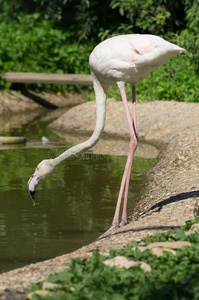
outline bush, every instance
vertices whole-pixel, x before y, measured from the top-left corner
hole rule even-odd
[[[9,22],[0,22],[0,29],[1,33],[0,42],[0,65],[2,72],[12,71],[27,72],[59,73],[88,73],[89,69],[88,60],[89,54],[92,48],[92,41],[80,45],[74,38],[71,32],[63,32],[62,30],[53,28],[52,23],[46,20],[39,21],[40,15],[36,13],[36,14],[19,16],[17,21]]]
[[[98,27],[94,28],[94,17],[90,20],[93,25],[92,30],[88,28],[88,32],[92,31],[91,38],[86,40],[87,36],[83,27],[81,35],[78,30],[80,24],[70,24],[65,31],[64,27],[56,27],[54,19],[50,19],[50,14],[47,19],[42,18],[41,13],[26,14],[25,11],[18,13],[17,10],[22,7],[23,0],[18,3],[12,1],[13,5],[16,4],[16,13],[6,0],[0,0],[4,10],[0,14],[1,18],[0,27],[1,32],[0,43],[0,65],[2,74],[9,71],[28,72],[57,73],[89,73],[90,71],[88,62],[89,54],[98,42],[100,36],[102,40],[116,33],[129,33],[139,27],[142,32],[149,27],[153,28],[152,33],[156,33],[155,29],[159,23],[157,22],[163,22],[162,27],[162,33],[170,27],[174,28],[174,22],[172,26],[167,23],[172,14],[168,15],[172,7],[167,7],[164,12],[161,0],[158,2],[159,6],[150,9],[150,1],[144,2],[141,13],[136,17],[135,12],[132,8],[137,5],[136,1],[131,8],[132,0],[126,1],[114,0],[110,1],[110,6],[114,12],[118,10],[122,16],[121,19],[116,19],[114,29],[110,26],[104,27],[104,23],[97,16],[99,12],[96,12]],[[186,15],[185,20],[187,20],[187,29],[183,29],[180,34],[176,34],[169,32],[165,38],[188,50],[186,58],[180,57],[175,57],[163,66],[151,73],[149,77],[142,80],[137,88],[138,99],[142,101],[155,100],[173,100],[193,102],[199,101],[199,54],[198,50],[199,44],[197,11],[198,0],[191,1],[187,0],[183,11]],[[117,88],[111,87],[109,93],[109,97],[121,98]],[[81,13],[85,15],[87,9],[91,10],[92,16],[94,16],[96,1],[94,1],[91,8],[85,6]],[[130,99],[131,87],[127,87],[128,98]],[[3,88],[7,85],[1,79],[0,84]],[[129,20],[128,24],[121,23],[125,18]],[[159,13],[158,19],[154,19],[155,12]],[[179,11],[182,11],[182,7],[176,2]],[[79,15],[79,23],[81,23],[81,15]],[[85,36],[79,43],[80,37]],[[146,16],[147,22],[143,23]],[[90,94],[90,87],[87,88]],[[79,11],[82,7],[78,6]],[[61,88],[67,88],[62,85]],[[63,4],[61,0],[58,2]],[[82,4],[86,1],[82,0]],[[71,89],[75,89],[73,85]],[[54,85],[49,88],[55,87]]]

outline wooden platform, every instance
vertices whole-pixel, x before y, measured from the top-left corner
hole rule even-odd
[[[6,82],[19,83],[32,83],[53,84],[69,84],[73,85],[74,84],[87,85],[91,85],[93,84],[91,75],[83,74],[56,74],[40,73],[36,73],[16,72],[6,72],[8,73],[4,73],[4,79]]]
[[[26,141],[26,137],[21,137],[5,136],[0,136],[0,144],[12,144],[25,143]]]

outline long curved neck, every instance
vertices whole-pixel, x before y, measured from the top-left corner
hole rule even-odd
[[[83,151],[87,150],[92,147],[97,143],[100,138],[104,128],[105,123],[106,111],[106,98],[107,88],[103,87],[102,86],[95,75],[91,72],[93,78],[93,82],[96,100],[96,122],[94,131],[91,137],[86,141],[70,148],[57,157],[53,159],[54,164],[55,166],[59,165],[62,161],[68,158],[73,155],[77,154]]]

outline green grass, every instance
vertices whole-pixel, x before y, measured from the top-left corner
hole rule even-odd
[[[164,300],[173,299],[199,299],[199,235],[195,233],[187,236],[184,231],[189,229],[193,223],[199,223],[199,217],[193,221],[188,221],[185,227],[172,231],[148,237],[139,243],[135,242],[127,246],[121,250],[112,249],[108,257],[101,256],[97,251],[93,251],[93,257],[91,261],[87,261],[84,259],[72,259],[70,268],[63,272],[52,274],[48,277],[48,282],[55,284],[51,290],[45,291],[43,297],[40,293],[42,289],[42,282],[36,285],[32,285],[30,292],[35,292],[32,296],[32,300],[46,299],[50,299],[54,300],[59,299],[98,299],[102,300],[109,299],[131,299],[135,300],[142,299],[159,299]],[[176,256],[166,252],[160,257],[154,256],[149,249],[142,252],[136,247],[140,245],[144,246],[150,243],[160,241],[177,241],[179,240],[188,241],[192,243],[191,247],[184,246],[176,251]],[[145,273],[138,265],[127,269],[121,269],[118,267],[110,267],[103,264],[104,260],[114,257],[118,255],[126,256],[130,260],[139,261],[143,261],[149,264],[153,271]]]

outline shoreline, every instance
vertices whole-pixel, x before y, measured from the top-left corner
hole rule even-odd
[[[199,121],[198,117],[199,113],[199,105],[196,103],[187,103],[157,101],[137,104],[138,126],[138,131],[141,139],[150,143],[154,142],[163,146],[159,159],[155,166],[147,172],[147,185],[144,193],[135,209],[136,211],[133,215],[130,223],[124,227],[118,229],[103,239],[98,240],[71,253],[67,254],[45,261],[29,265],[6,273],[0,274],[0,296],[4,295],[6,300],[6,293],[17,293],[20,299],[25,299],[24,290],[28,289],[29,285],[44,280],[50,273],[65,270],[70,264],[70,259],[76,257],[85,258],[89,259],[92,255],[92,251],[96,250],[105,255],[109,252],[110,248],[121,248],[133,241],[137,241],[148,235],[180,227],[184,225],[186,221],[194,218],[194,214],[195,206],[199,198],[199,156],[198,152],[199,144],[199,134],[198,129]],[[95,103],[91,102],[86,102],[70,109],[53,124],[54,129],[57,121],[56,130],[64,130],[64,126],[74,131],[74,125],[83,131],[88,130],[92,126],[90,117],[93,117],[93,111],[95,108]],[[107,120],[105,129],[105,133],[113,134],[117,129],[117,135],[120,136],[128,137],[128,132],[121,102],[110,100],[107,106]],[[81,124],[76,123],[78,119],[81,120]],[[71,117],[73,121],[71,124]]]

